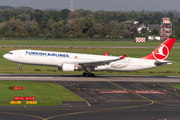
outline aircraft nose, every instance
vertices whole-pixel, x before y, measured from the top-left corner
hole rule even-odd
[[[3,56],[6,60],[7,58],[7,54],[4,54]]]

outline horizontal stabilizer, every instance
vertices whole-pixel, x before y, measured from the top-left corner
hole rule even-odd
[[[172,63],[171,61],[162,61],[158,60],[153,63],[157,66],[160,66],[169,64],[173,64]]]

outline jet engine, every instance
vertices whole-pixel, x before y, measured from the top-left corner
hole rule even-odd
[[[74,64],[66,64],[66,63],[62,65],[62,71],[69,72],[71,72],[75,70],[75,68]]]

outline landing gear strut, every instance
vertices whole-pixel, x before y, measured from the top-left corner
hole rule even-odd
[[[85,70],[86,72],[83,73],[83,76],[88,77],[95,77],[95,74],[91,73],[91,68],[90,67],[86,67]]]
[[[19,70],[21,71],[22,70],[21,65],[20,63],[19,65]]]

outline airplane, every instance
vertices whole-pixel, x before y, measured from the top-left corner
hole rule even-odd
[[[68,72],[78,70],[86,70],[83,74],[83,76],[89,77],[93,77],[96,75],[90,72],[93,71],[99,70],[114,71],[136,71],[153,68],[156,67],[165,65],[172,64],[172,62],[166,60],[170,52],[170,51],[174,44],[176,40],[175,38],[169,38],[165,41],[151,53],[145,57],[139,58],[126,57],[126,55],[120,56],[108,56],[109,52],[107,52],[103,55],[82,54],[78,53],[58,52],[51,51],[31,50],[30,49],[16,50],[11,51],[8,53],[3,55],[4,58],[10,61],[17,63],[19,63],[19,70],[22,70],[21,65],[21,64],[36,65],[49,66],[58,67],[58,70],[60,70]]]

